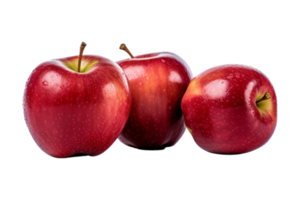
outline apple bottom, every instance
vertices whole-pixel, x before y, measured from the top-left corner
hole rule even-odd
[[[274,136],[273,131],[268,133],[259,135],[255,134],[258,130],[253,129],[250,133],[246,135],[242,133],[243,128],[235,128],[236,132],[232,132],[228,131],[226,127],[222,127],[223,130],[219,130],[217,135],[212,135],[209,137],[205,137],[205,130],[200,130],[192,132],[192,131],[189,127],[188,130],[189,132],[194,144],[201,150],[208,153],[213,154],[235,154],[239,155],[251,153],[256,151],[266,146],[271,140]],[[261,142],[265,140],[267,142]]]
[[[36,137],[31,137],[33,141],[39,150],[46,155],[53,158],[59,159],[63,159],[79,154],[83,154],[89,157],[98,157],[104,154],[110,150],[113,147],[117,140],[117,136],[112,137],[107,140],[101,140],[100,138],[90,137],[84,136],[86,137],[78,137],[81,139],[76,139],[77,143],[73,138],[76,136],[68,138],[61,138],[61,140],[68,140],[73,142],[71,146],[67,146],[58,142],[48,143],[43,142],[43,139]],[[96,135],[101,135],[101,133],[97,134],[93,133]],[[53,148],[54,145],[57,148]],[[37,143],[34,142],[37,141]]]
[[[100,150],[96,148],[92,148],[94,152],[95,151],[100,153],[93,154],[91,153],[87,153],[83,151],[73,151],[73,153],[69,154],[70,151],[68,152],[61,151],[58,156],[54,152],[53,154],[49,151],[40,151],[48,156],[52,158],[59,159],[65,159],[70,157],[79,156],[81,155],[87,157],[97,157],[101,156],[107,152],[113,147],[115,143],[109,147],[105,147],[106,150],[100,149]]]
[[[109,114],[94,112],[89,110],[93,110],[95,111],[101,109],[97,106],[87,106],[85,110],[76,109],[76,105],[72,108],[64,109],[60,108],[54,109],[55,108],[50,109],[44,108],[39,112],[33,113],[34,117],[30,120],[28,120],[30,131],[34,139],[41,149],[51,156],[61,158],[73,156],[73,157],[86,155],[95,156],[100,154],[107,150],[119,136],[119,134],[124,126],[126,121],[126,115],[121,115],[115,110],[110,110]],[[119,106],[115,106],[116,109],[119,108],[121,113],[125,112]]]
[[[127,122],[125,127],[119,137],[119,140],[126,145],[137,149],[144,150],[162,150],[168,147],[175,145],[182,136],[185,130],[185,126],[183,116],[178,120],[178,121],[171,125],[167,126],[160,123],[155,125],[152,123],[139,124]]]
[[[198,146],[209,152],[219,154],[239,154],[252,151],[264,145],[270,139],[275,128],[274,121],[265,115],[261,116],[259,112],[253,114],[246,109],[241,107],[237,107],[222,109],[215,107],[211,108],[208,110],[198,109],[194,106],[194,112],[187,117],[191,117],[195,120],[192,122],[187,119],[187,126]],[[269,121],[269,123],[264,124],[265,121]],[[195,114],[200,113],[202,114]]]

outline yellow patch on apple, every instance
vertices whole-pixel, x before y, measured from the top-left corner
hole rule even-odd
[[[272,106],[271,97],[269,93],[268,94],[266,98],[268,99],[262,101],[258,101],[264,97],[264,94],[259,93],[256,99],[256,105],[258,109],[261,114],[267,114],[269,110],[270,111],[272,110]]]
[[[196,96],[200,95],[201,91],[201,89],[199,85],[200,84],[198,84],[196,79],[193,79],[190,83],[187,90],[190,96]]]
[[[98,63],[98,61],[96,60],[92,62],[83,59],[82,62],[80,70],[81,74],[82,73],[88,72],[94,65]],[[73,60],[75,61],[65,61],[64,64],[70,69],[74,71],[77,71],[78,65],[78,59]]]
[[[188,130],[191,134],[193,136],[192,130],[191,129],[187,127]]]

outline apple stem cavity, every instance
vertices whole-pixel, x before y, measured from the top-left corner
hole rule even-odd
[[[86,48],[86,43],[84,42],[82,42],[80,47],[80,51],[78,59],[78,65],[77,72],[80,73],[81,64],[82,56],[85,46]]]
[[[130,49],[128,45],[124,42],[122,42],[118,45],[117,49],[120,51],[122,51],[127,54],[130,58],[134,58],[134,54],[133,53]]]
[[[260,101],[261,102],[267,100],[271,98],[271,96],[269,92],[266,92],[262,98],[257,101],[256,102],[257,105]]]

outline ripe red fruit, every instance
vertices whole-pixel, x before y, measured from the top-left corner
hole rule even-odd
[[[67,58],[52,60],[41,64],[33,71],[28,80],[24,94],[24,111],[25,119],[31,134],[35,141],[41,149],[51,156],[63,158],[82,154],[94,156],[99,155],[109,148],[118,137],[128,118],[131,106],[131,98],[126,78],[120,67],[115,63],[103,57],[97,56],[82,56],[83,44],[80,56],[76,56]]]
[[[133,100],[131,112],[127,123],[119,138],[126,145],[141,149],[146,149],[150,150],[159,149],[174,145],[181,137],[185,130],[184,120],[180,106],[181,99],[191,79],[192,75],[188,65],[178,56],[174,54],[165,52],[149,54],[133,57],[123,43],[120,48],[124,49],[130,54],[132,58],[117,62],[124,71],[128,79],[129,85]]]
[[[225,65],[212,68],[195,77],[190,83],[181,103],[181,107],[184,115],[186,125],[190,131],[196,143],[205,150],[213,153],[226,154],[236,154],[248,152],[258,148],[267,142],[272,135],[275,129],[277,118],[277,104],[276,95],[273,86],[266,76],[256,69],[247,66],[239,65]]]

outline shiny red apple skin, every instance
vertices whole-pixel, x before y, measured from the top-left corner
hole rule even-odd
[[[81,154],[95,156],[102,153],[111,146],[113,142],[117,139],[126,122],[130,112],[131,104],[131,98],[126,77],[120,67],[115,63],[103,57],[97,56],[83,56],[82,63],[98,62],[88,72],[82,73],[78,73],[66,67],[63,63],[72,62],[77,62],[77,56],[54,60],[43,63],[34,70],[27,81],[24,96],[24,112],[26,123],[33,138],[40,148],[48,154],[54,157],[63,158]]]
[[[224,65],[209,69],[194,78],[191,82],[182,100],[181,107],[185,118],[185,122],[195,141],[200,147],[209,152],[221,154],[238,154],[248,152],[258,148],[265,144],[270,138],[275,130],[277,119],[277,101],[275,92],[271,83],[267,77],[259,71],[251,67],[240,65]],[[268,101],[268,105],[263,114],[257,109],[256,102],[257,94],[264,94],[270,92],[271,98],[265,101]]]
[[[191,79],[192,74],[187,64],[178,56],[172,53],[164,52],[156,53],[143,55],[117,62],[124,71],[127,77],[132,97],[132,106],[130,115],[127,123],[119,138],[121,142],[129,146],[141,149],[151,150],[160,149],[174,145],[181,137],[185,130],[184,120],[180,106],[181,99]]]

